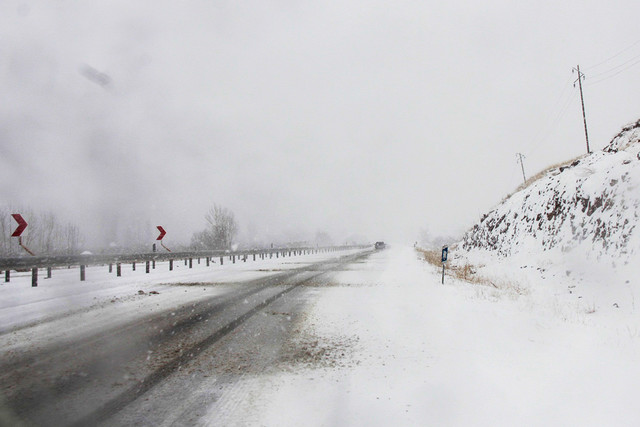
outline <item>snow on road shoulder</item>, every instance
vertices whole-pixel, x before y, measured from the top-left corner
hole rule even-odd
[[[343,363],[333,366],[304,367],[295,371],[244,379],[244,387],[263,389],[262,393],[252,393],[252,403],[235,415],[239,425],[291,426],[356,425],[636,425],[640,420],[640,410],[635,401],[635,390],[640,379],[640,348],[638,335],[627,331],[627,321],[610,316],[608,325],[620,320],[619,328],[606,327],[586,321],[581,316],[567,317],[566,312],[582,309],[569,301],[555,298],[551,288],[521,293],[447,279],[446,285],[440,285],[440,270],[421,261],[409,247],[374,253],[366,264],[354,264],[350,270],[334,276],[335,285],[322,289],[305,325],[308,331],[326,342],[346,341]],[[213,412],[205,422],[216,423]],[[559,307],[546,307],[544,301],[555,304]]]

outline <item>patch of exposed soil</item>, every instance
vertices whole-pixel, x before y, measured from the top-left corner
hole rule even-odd
[[[291,371],[299,369],[324,369],[347,368],[355,366],[359,363],[353,356],[354,351],[359,342],[359,337],[355,336],[341,336],[333,337],[321,336],[308,330],[298,329],[294,330],[290,340],[283,346],[278,365],[282,370]]]
[[[226,283],[218,282],[176,282],[172,283],[167,283],[164,285],[173,286],[190,287],[205,286],[203,287],[212,286],[218,286],[223,285]]]
[[[309,281],[302,285],[304,287],[320,288],[339,287],[369,287],[376,286],[375,284],[363,283],[352,283],[319,281]]]

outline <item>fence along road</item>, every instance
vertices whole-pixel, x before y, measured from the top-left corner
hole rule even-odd
[[[234,264],[237,260],[246,261],[250,259],[254,261],[258,258],[263,259],[267,258],[293,256],[318,253],[333,252],[354,249],[363,249],[369,247],[368,245],[350,245],[345,246],[311,247],[276,248],[228,252],[223,250],[206,251],[171,252],[163,253],[156,252],[146,253],[108,255],[41,256],[33,257],[20,257],[0,258],[0,271],[4,270],[5,276],[5,283],[10,282],[10,274],[11,270],[25,271],[32,270],[32,287],[38,286],[38,269],[47,268],[47,278],[51,278],[53,267],[64,267],[79,266],[80,272],[80,280],[85,281],[86,266],[95,265],[108,265],[111,273],[115,264],[117,276],[121,276],[121,264],[132,264],[134,271],[137,263],[145,262],[145,270],[148,274],[155,265],[155,261],[169,261],[169,270],[173,270],[173,261],[178,260],[185,260],[191,269],[193,259],[205,259],[208,267],[213,259],[218,258],[222,266],[226,257]]]

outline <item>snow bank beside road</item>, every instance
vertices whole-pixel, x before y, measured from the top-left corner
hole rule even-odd
[[[640,230],[637,226],[640,215],[640,198],[637,190],[640,185],[640,121],[624,128],[603,151],[592,153],[564,166],[553,168],[505,200],[489,213],[465,235],[461,247],[467,251],[482,250],[492,251],[504,256],[519,254],[538,254],[544,251],[553,250],[558,254],[574,251],[591,260],[618,259],[622,262],[633,262],[637,256],[636,250],[640,245]]]
[[[258,397],[253,393],[252,408],[237,409],[235,425],[295,426],[348,425],[376,426],[399,425],[637,425],[640,419],[635,393],[640,376],[640,339],[637,333],[627,332],[637,317],[618,318],[604,314],[606,322],[590,322],[580,308],[557,297],[550,288],[530,289],[520,293],[460,282],[450,278],[441,286],[439,271],[419,259],[411,248],[375,252],[366,264],[353,264],[352,270],[335,275],[335,286],[317,289],[317,301],[304,327],[325,342],[345,341],[355,343],[345,349],[343,367],[304,369],[272,376],[246,378],[242,387],[266,390]],[[211,426],[216,423],[215,413],[210,415]],[[573,310],[576,316],[567,316]]]

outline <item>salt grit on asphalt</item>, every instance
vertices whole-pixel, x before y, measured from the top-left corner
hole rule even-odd
[[[636,392],[640,379],[640,330],[636,310],[626,315],[591,312],[554,293],[564,285],[536,287],[536,281],[514,276],[520,282],[497,289],[490,286],[466,283],[447,277],[445,285],[441,284],[440,270],[422,261],[412,248],[394,248],[374,253],[366,262],[353,264],[350,270],[334,274],[332,285],[317,289],[316,301],[302,327],[306,334],[317,338],[317,347],[326,349],[315,353],[333,359],[330,363],[305,364],[279,372],[244,378],[237,387],[246,399],[224,415],[225,425],[298,426],[377,426],[472,425],[476,426],[517,425],[639,425],[640,413]],[[221,413],[212,411],[202,422],[209,425],[219,425]]]

